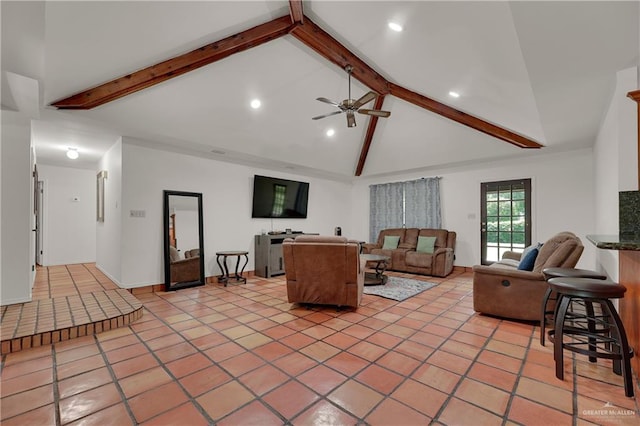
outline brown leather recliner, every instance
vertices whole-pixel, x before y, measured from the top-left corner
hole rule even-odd
[[[570,232],[562,232],[555,235],[542,245],[532,271],[522,270],[517,269],[521,253],[509,252],[504,253],[502,260],[489,266],[483,265],[477,265],[473,267],[473,306],[475,311],[496,316],[515,319],[535,321],[540,321],[542,300],[548,286],[542,272],[544,268],[555,267],[573,268],[577,263],[584,249],[582,242],[576,235]]]
[[[289,238],[285,239],[282,245],[286,278],[288,301],[293,302],[358,307],[362,298],[364,283],[364,267],[361,263],[359,255],[360,248],[358,241],[349,241],[346,237],[307,235],[301,235],[293,239]]]

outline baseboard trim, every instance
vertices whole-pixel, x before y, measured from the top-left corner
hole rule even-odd
[[[154,284],[137,287],[130,288],[126,288],[129,292],[135,295],[159,292],[165,292],[165,283],[160,284]],[[219,276],[217,275],[205,277],[205,284],[215,284],[219,283]],[[242,275],[246,278],[255,278],[255,271],[251,270],[252,271],[245,271]]]

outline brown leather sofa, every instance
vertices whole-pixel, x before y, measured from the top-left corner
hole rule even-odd
[[[456,233],[445,229],[413,228],[395,228],[382,230],[379,235],[376,243],[362,244],[362,253],[390,256],[391,260],[386,269],[397,271],[442,277],[449,275],[453,269],[454,255],[456,240]],[[416,251],[419,236],[434,237],[436,238],[433,254]],[[383,249],[385,236],[396,236],[400,237],[397,249],[387,250]]]
[[[200,253],[200,250],[198,249],[190,249],[192,250],[187,250],[184,254],[185,259],[187,259],[193,257],[199,257]]]
[[[361,304],[364,285],[364,267],[361,263],[359,256],[360,247],[358,241],[349,241],[346,237],[310,235],[300,235],[294,239],[288,238],[282,243],[287,289],[288,301],[292,302],[357,307]]]
[[[540,321],[542,300],[548,286],[542,272],[544,268],[555,267],[574,268],[583,252],[584,247],[580,239],[574,234],[570,232],[562,232],[557,234],[544,243],[540,249],[532,271],[522,270],[517,270],[521,254],[509,251],[503,254],[502,260],[490,265],[477,265],[473,267],[473,305],[475,311],[491,315],[508,318],[533,321]]]

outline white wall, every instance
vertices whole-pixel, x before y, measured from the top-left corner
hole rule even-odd
[[[525,178],[532,178],[532,240],[543,242],[558,232],[567,230],[576,233],[583,241],[586,248],[578,264],[582,267],[593,267],[595,250],[585,238],[586,234],[591,234],[594,230],[592,153],[589,149],[557,154],[542,155],[524,160],[508,160],[462,167],[455,169],[432,170],[425,174],[414,173],[374,179],[363,179],[355,184],[353,190],[353,210],[354,236],[369,241],[369,227],[369,184],[416,179],[421,177],[440,176],[443,228],[457,232],[456,256],[455,265],[468,267],[480,263],[481,255],[480,216],[480,183]]]
[[[150,149],[127,143],[125,138],[123,142],[122,189],[122,275],[120,285],[128,288],[163,283],[163,189],[203,193],[205,272],[206,276],[218,275],[220,271],[215,259],[215,252],[225,250],[249,250],[249,263],[246,270],[254,270],[254,236],[264,231],[291,229],[295,231],[332,235],[335,226],[343,226],[343,235],[348,236],[350,231],[351,189],[350,184],[261,169]],[[310,182],[308,219],[251,219],[253,178],[254,174],[264,175]],[[130,210],[145,210],[145,218],[129,217]]]
[[[122,141],[120,138],[102,158],[95,174],[101,170],[107,170],[107,178],[105,182],[105,196],[104,203],[105,217],[103,222],[96,222],[96,266],[112,280],[117,283],[121,284],[122,274],[122,217],[121,213],[122,185]]]
[[[637,68],[633,67],[617,73],[616,86],[607,112],[602,124],[594,146],[594,168],[595,180],[594,195],[595,199],[594,210],[596,212],[594,234],[617,235],[619,230],[619,212],[618,197],[619,191],[638,190],[637,169],[637,103],[626,96],[629,91],[636,90],[638,85]],[[606,273],[613,280],[618,280],[618,252],[611,250],[597,250],[596,267]]]
[[[30,120],[17,113],[3,110],[1,114],[2,122],[0,148],[1,156],[0,181],[1,239],[0,300],[1,305],[30,301],[33,282],[33,270],[35,259],[32,230],[33,218],[32,166]]]
[[[92,170],[70,168],[40,164],[38,168],[39,179],[44,182],[44,203],[42,210],[44,220],[42,232],[43,232],[42,262],[43,266],[67,264],[95,262],[96,258],[96,173]]]
[[[618,171],[619,180],[618,191],[627,191],[640,190],[638,186],[638,135],[637,130],[638,120],[637,109],[638,103],[626,96],[628,93],[638,89],[638,79],[637,74],[638,66],[617,72],[616,87],[613,102],[619,103],[617,121],[619,142]]]

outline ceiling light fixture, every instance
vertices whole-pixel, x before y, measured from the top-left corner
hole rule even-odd
[[[257,109],[260,108],[261,104],[261,101],[259,99],[255,99],[251,101],[251,104],[250,104],[253,109]]]
[[[67,150],[66,155],[69,159],[76,159],[80,156],[79,155],[77,148],[73,148],[69,147]]]
[[[460,94],[454,91],[450,91],[449,94],[451,97],[458,98],[460,97]]]
[[[388,25],[388,27],[392,30],[396,32],[400,32],[403,31],[403,27],[399,24],[394,22],[389,22]]]
[[[326,131],[326,135],[329,137],[331,137],[335,135],[335,130],[333,129],[329,129]]]

